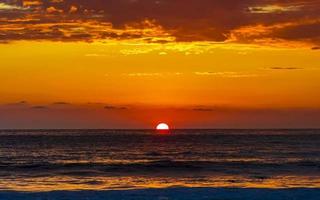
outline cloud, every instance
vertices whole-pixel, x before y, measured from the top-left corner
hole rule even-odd
[[[202,112],[210,112],[215,111],[213,109],[209,108],[195,108],[192,110]]]
[[[75,6],[71,6],[69,12],[70,13],[74,13],[78,11],[78,8]]]
[[[0,11],[4,11],[15,10],[26,10],[27,8],[16,5],[14,5],[3,3],[0,2]]]
[[[213,72],[195,72],[196,75],[203,76],[215,75],[217,73]]]
[[[302,6],[296,6],[294,5],[290,6],[272,5],[266,5],[264,6],[248,7],[248,11],[251,13],[263,14],[276,13],[289,12],[300,11],[302,8]]]
[[[226,78],[246,78],[257,77],[260,75],[256,74],[249,73],[243,72],[195,72],[194,74],[198,76],[212,76]]]
[[[28,105],[28,102],[26,101],[21,101],[12,103],[5,104],[8,106],[23,106]]]
[[[230,42],[269,45],[277,45],[301,43],[310,46],[318,46],[320,42],[319,34],[320,6],[320,0],[294,0],[290,1],[274,0],[243,0],[239,1],[229,0],[184,0],[160,0],[156,1],[146,0],[133,1],[129,0],[89,0],[27,0],[11,1],[7,0],[11,3],[0,3],[0,41],[31,40],[72,41],[79,41],[90,42],[98,40],[128,40],[137,39],[147,42],[156,42],[160,43],[173,42],[193,42],[198,41],[226,43]]]
[[[247,110],[252,110],[251,108],[247,108],[233,107],[226,105],[217,105],[213,106],[207,105],[199,105],[192,108],[191,109],[189,108],[188,110],[199,112],[231,112],[235,112]]]
[[[42,5],[42,1],[40,0],[23,0],[22,3],[23,1],[23,6],[27,7],[31,7],[38,6]],[[51,2],[56,2],[53,0],[51,0]],[[60,0],[62,1],[64,0]]]
[[[129,108],[121,106],[120,107],[118,106],[108,105],[104,107],[104,109],[109,110],[126,110]]]
[[[63,10],[55,8],[56,7],[51,6],[49,7],[45,10],[49,13],[63,13]]]
[[[51,104],[55,105],[72,105],[70,103],[66,102],[55,102]]]
[[[267,69],[274,70],[301,70],[304,68],[294,67],[271,67]]]
[[[154,77],[158,77],[162,78],[172,76],[180,76],[184,74],[181,72],[152,72],[148,73],[142,72],[135,72],[133,73],[123,73],[122,76],[132,77],[136,77],[139,78],[139,77],[143,78]]]
[[[160,76],[163,74],[159,73],[129,73],[127,74],[122,74],[124,75],[132,77],[145,77],[156,76]]]
[[[274,46],[297,47],[301,47],[312,46],[320,44],[320,15],[319,18],[313,19],[300,19],[296,21],[280,22],[269,24],[259,24],[251,25],[240,27],[231,31],[229,40],[235,42],[251,43],[267,45]]]
[[[73,109],[66,108],[58,109],[52,108],[46,110],[46,106],[39,105],[32,109],[29,106],[20,108],[12,107],[0,107],[0,128],[28,128],[32,129],[37,128],[116,128],[149,128],[154,126],[154,123],[164,118],[173,125],[178,128],[195,128],[199,127],[204,128],[296,128],[319,128],[319,121],[320,111],[319,107],[270,107],[261,105],[261,107],[235,107],[232,105],[212,105],[208,104],[189,106],[185,105],[180,107],[174,106],[152,105],[131,105],[125,109],[122,105],[105,104],[75,104]]]
[[[37,109],[41,110],[44,109],[48,109],[48,107],[44,106],[34,106],[30,107],[33,109]]]

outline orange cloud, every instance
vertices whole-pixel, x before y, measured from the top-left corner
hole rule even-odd
[[[69,12],[70,13],[74,13],[78,11],[78,8],[75,6],[71,6]]]
[[[42,5],[42,1],[40,0],[24,0],[23,2],[23,6],[26,7],[34,6],[38,6]]]
[[[287,45],[294,45],[298,46],[307,45],[312,46],[312,44],[316,44],[320,43],[320,17],[319,19],[309,20],[304,20],[292,22],[279,23],[275,24],[267,25],[260,24],[251,26],[246,26],[233,30],[230,34],[229,41],[238,42],[247,42],[259,44],[272,45],[276,45],[278,44],[282,46]]]
[[[49,7],[45,10],[49,13],[63,13],[63,10],[55,8],[56,7],[51,6]]]
[[[248,0],[239,1],[229,0],[202,0],[198,1],[190,0],[183,1],[177,0],[162,0],[158,1],[142,0],[137,1],[125,0],[112,1],[108,0],[104,1],[94,0],[87,1],[83,0],[53,0],[49,1],[39,0],[22,0],[7,4],[1,3],[0,11],[1,25],[0,29],[1,35],[0,41],[29,40],[57,40],[57,34],[60,41],[90,41],[108,39],[143,39],[147,42],[164,42],[173,41],[192,42],[196,41],[250,43],[275,46],[279,45],[294,46],[301,44],[312,47],[319,46],[319,37],[320,1],[308,0],[295,0],[288,2],[277,0],[268,1]],[[55,28],[34,29],[32,26],[44,27],[48,24]],[[15,25],[22,31],[5,29]],[[61,37],[65,34],[74,36],[70,37]],[[72,34],[77,31],[76,37]],[[30,19],[24,21],[20,19]]]

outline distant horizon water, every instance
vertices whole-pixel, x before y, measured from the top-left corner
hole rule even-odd
[[[12,131],[19,130],[33,130],[37,131],[48,130],[74,130],[108,130],[131,131],[129,130],[136,131],[144,131],[142,130],[149,131],[157,131],[157,129],[155,128],[0,128],[0,131],[9,131],[14,130]],[[320,126],[319,128],[306,127],[298,128],[250,128],[196,128],[198,127],[190,128],[185,128],[181,127],[183,128],[170,128],[170,131],[189,130],[267,130],[293,130],[320,130]]]

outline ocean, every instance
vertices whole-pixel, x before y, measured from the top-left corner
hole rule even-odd
[[[236,188],[241,191],[248,189],[257,189],[263,193],[269,189],[282,191],[302,189],[319,193],[320,183],[320,130],[171,130],[168,134],[163,134],[154,130],[0,130],[0,191],[0,199],[7,199],[22,192],[30,194],[50,194],[59,191],[71,192],[76,191],[93,191],[100,192],[160,190],[174,188],[213,188],[217,189]],[[302,194],[312,194],[307,192]]]

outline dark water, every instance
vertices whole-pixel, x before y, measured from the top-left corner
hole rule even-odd
[[[267,188],[320,187],[320,130],[180,130],[172,131],[168,134],[160,134],[154,131],[143,130],[139,131],[121,130],[44,130],[42,131],[0,131],[0,190],[7,190],[36,191],[90,189],[98,190],[107,189],[140,188],[158,188],[174,186],[211,187],[242,187]]]

